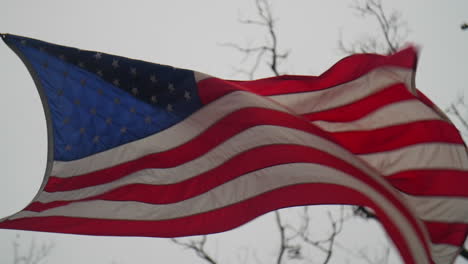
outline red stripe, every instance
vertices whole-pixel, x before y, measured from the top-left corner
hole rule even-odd
[[[414,69],[416,65],[417,54],[415,48],[409,48],[390,56],[384,56],[373,54],[358,54],[347,57],[338,62],[327,71],[318,77],[310,76],[282,76],[250,81],[230,81],[213,78],[204,79],[198,83],[200,97],[203,103],[207,104],[228,93],[239,90],[248,90],[263,96],[319,90],[325,89],[354,80],[377,68],[385,66],[396,66],[410,69]]]
[[[465,239],[468,234],[468,224],[458,223],[449,223],[427,222],[426,220],[425,224],[429,232],[432,242],[438,244],[448,244],[457,246],[461,246],[465,241]]]
[[[212,211],[183,218],[161,221],[106,220],[65,217],[46,217],[9,220],[0,223],[0,228],[29,230],[92,235],[173,237],[222,232],[234,228],[270,211],[285,207],[316,204],[357,204],[371,207],[376,211],[382,223],[394,241],[406,263],[414,263],[415,259],[411,259],[407,246],[404,242],[401,232],[389,219],[385,212],[374,203],[362,195],[346,187],[327,184],[319,184],[315,183],[290,186],[272,191],[234,205]],[[415,228],[417,232],[421,235],[421,229]],[[425,246],[428,253],[427,245]]]
[[[246,152],[239,154],[218,167],[189,179],[182,182],[168,185],[156,185],[134,184],[123,186],[103,194],[77,201],[99,200],[128,201],[136,201],[155,204],[163,204],[174,203],[194,197],[245,174],[251,172],[264,168],[282,164],[297,163],[314,163],[334,168],[350,175],[369,185],[379,189],[383,193],[387,193],[384,188],[379,188],[379,184],[375,183],[369,176],[336,157],[322,151],[303,146],[293,145],[270,145],[256,148]],[[45,203],[35,202],[29,205],[25,210],[34,211],[41,211],[71,203],[76,201],[54,201],[56,202]]]
[[[356,154],[365,154],[393,150],[407,146],[424,143],[437,143],[437,142],[463,145],[463,140],[455,127],[451,124],[441,120],[430,120],[428,121],[419,121],[406,124],[396,125],[372,130],[364,131],[335,132],[330,134],[334,137],[335,141],[348,150]]]
[[[425,170],[413,170],[400,172],[386,177],[392,185],[401,191],[412,195],[425,196],[468,197],[468,171],[463,171],[444,169],[446,170],[438,169]]]
[[[201,134],[189,142],[173,149],[161,153],[151,154],[133,161],[120,164],[113,167],[78,176],[67,178],[50,177],[45,189],[49,192],[72,190],[110,182],[137,171],[148,168],[165,168],[177,166],[194,159],[204,154],[218,145],[244,130],[259,125],[274,125],[297,129],[326,138],[330,136],[328,134],[304,120],[289,114],[272,110],[259,108],[250,108],[237,111],[227,116],[209,128]]]

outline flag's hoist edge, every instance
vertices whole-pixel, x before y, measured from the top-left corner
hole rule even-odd
[[[36,199],[44,189],[48,181],[52,168],[54,159],[53,154],[54,145],[52,124],[51,115],[47,101],[47,99],[42,88],[41,80],[38,77],[34,69],[27,59],[23,55],[14,45],[10,45],[6,39],[11,35],[2,33],[0,35],[5,42],[15,53],[19,57],[26,67],[32,78],[35,84],[37,90],[40,97],[43,109],[45,115],[47,132],[47,151],[46,166],[43,179],[40,187],[38,191],[32,201]],[[9,219],[6,217],[0,220]]]

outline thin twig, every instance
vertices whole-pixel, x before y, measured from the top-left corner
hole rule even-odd
[[[456,104],[454,103],[452,103],[446,112],[450,114],[453,114],[460,122],[463,126],[466,131],[468,131],[468,123],[465,118],[461,115]]]
[[[344,211],[344,206],[340,206],[340,212],[339,216],[336,220],[328,210],[327,214],[331,225],[332,232],[324,239],[318,240],[312,239],[309,233],[309,224],[311,221],[308,211],[308,207],[303,207],[303,212],[301,217],[302,223],[298,230],[290,226],[290,230],[294,235],[290,237],[299,236],[301,240],[306,244],[315,248],[321,251],[325,254],[325,257],[322,264],[327,264],[331,259],[335,245],[336,237],[341,233],[343,228],[344,222],[350,218],[349,216],[345,216]],[[301,249],[299,245],[299,250]]]
[[[248,79],[253,79],[255,73],[258,69],[262,61],[263,61],[267,55],[269,58],[268,66],[275,76],[282,75],[278,68],[279,62],[287,58],[290,52],[278,52],[278,39],[275,27],[275,21],[270,3],[266,0],[255,0],[258,18],[254,19],[239,19],[240,23],[248,25],[257,25],[263,27],[267,30],[267,35],[269,40],[266,44],[253,47],[243,47],[237,44],[231,43],[223,43],[222,46],[230,47],[235,49],[244,54],[244,58],[251,57],[251,56],[255,57],[253,65],[247,71],[245,70],[237,69],[236,72],[248,75]]]
[[[202,236],[200,240],[191,240],[188,242],[184,242],[180,240],[175,238],[171,238],[171,241],[176,244],[181,246],[187,249],[189,249],[195,252],[197,256],[211,264],[217,264],[217,261],[206,251],[205,247],[207,240],[207,236]]]
[[[370,16],[376,19],[383,37],[383,41],[376,37],[369,37],[365,40],[361,40],[354,43],[347,47],[344,42],[341,33],[340,34],[338,42],[338,49],[346,54],[363,53],[381,53],[390,54],[395,52],[403,45],[403,41],[408,31],[406,24],[401,18],[400,14],[398,12],[394,11],[387,13],[383,5],[381,0],[366,0],[364,1],[355,1],[351,8],[359,12],[360,15],[364,17]]]
[[[281,264],[284,253],[286,251],[287,247],[286,237],[285,232],[285,228],[282,223],[280,213],[277,211],[275,211],[275,218],[276,224],[278,228],[280,236],[280,246],[276,262],[277,264]]]

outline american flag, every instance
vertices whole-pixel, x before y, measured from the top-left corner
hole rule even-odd
[[[25,209],[0,221],[0,228],[95,235],[171,237],[214,233],[229,230],[272,210],[293,206],[317,204],[354,204],[372,208],[398,248],[405,263],[452,263],[467,235],[468,211],[468,157],[465,145],[457,130],[439,109],[416,88],[414,82],[417,54],[412,47],[390,56],[360,54],[346,57],[320,76],[282,76],[252,81],[228,81],[192,71],[102,53],[71,48],[23,37],[4,34],[2,38],[24,62],[34,79],[43,103],[48,129],[48,162],[43,183],[39,192]]]

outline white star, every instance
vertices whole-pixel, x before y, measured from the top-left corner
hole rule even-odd
[[[154,74],[150,76],[150,80],[152,83],[156,83],[157,81],[156,77]]]
[[[112,66],[112,67],[116,68],[115,69],[119,67],[119,60],[117,59],[113,59]]]
[[[137,110],[133,107],[132,107],[128,110],[132,113],[135,113],[136,111]]]
[[[107,117],[105,122],[108,124],[112,124],[112,118],[108,117],[108,119]]]
[[[79,63],[78,61],[78,66],[82,68],[86,67],[85,66],[84,63],[80,61]]]
[[[184,98],[188,101],[192,100],[191,99],[191,96],[189,92],[187,91],[185,91],[184,94]]]
[[[152,97],[151,95],[151,100],[153,103],[157,103],[157,98],[154,94]]]
[[[134,95],[137,95],[138,93],[138,88],[134,87],[133,86],[132,90],[131,90]]]
[[[102,58],[102,53],[98,52],[94,55],[94,56],[96,60],[98,60]]]
[[[171,83],[169,83],[168,88],[168,89],[170,93],[174,93],[175,92],[175,88],[173,84]]]
[[[94,144],[95,143],[98,143],[100,138],[97,134],[93,139]]]
[[[145,123],[149,124],[150,122],[151,124],[152,120],[151,116],[146,116],[145,119]]]
[[[60,56],[59,54],[59,58],[62,60],[65,60],[65,56],[62,54]]]
[[[121,128],[120,131],[122,133],[126,133],[127,129],[125,126]]]
[[[100,77],[103,77],[103,73],[102,70],[98,70],[97,73]]]
[[[73,148],[72,147],[71,145],[66,145],[65,150],[69,151]]]
[[[26,40],[22,40],[20,42],[22,45],[26,45],[27,41]]]
[[[115,86],[120,86],[120,82],[119,79],[115,79],[114,78],[113,83]]]
[[[134,76],[136,76],[137,72],[136,68],[135,67],[131,67],[130,70],[130,74]]]
[[[172,112],[173,110],[173,106],[170,104],[167,105],[167,110],[168,112]]]

